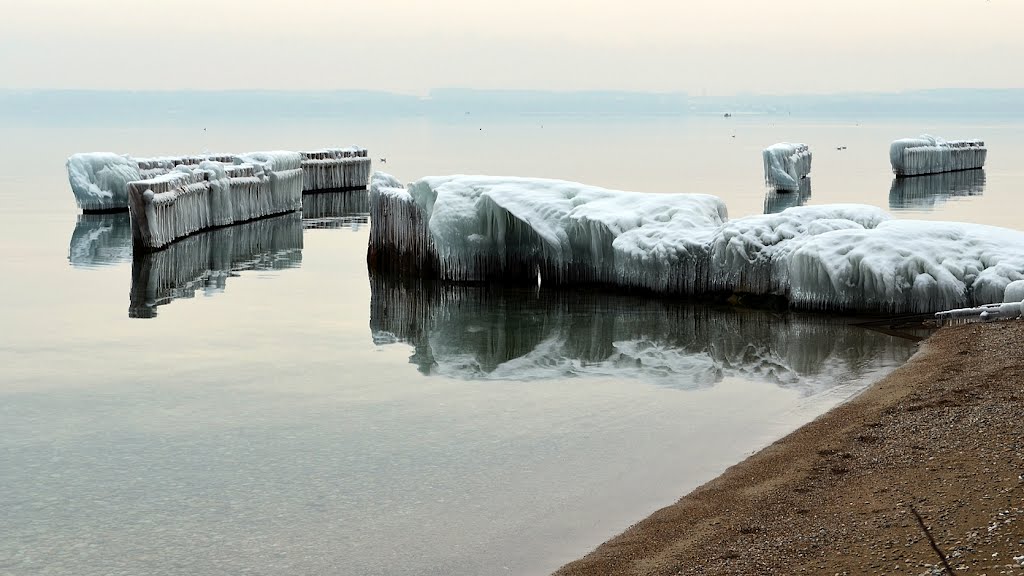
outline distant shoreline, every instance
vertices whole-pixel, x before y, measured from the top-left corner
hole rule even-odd
[[[736,465],[718,477],[600,546],[587,556],[560,569],[556,575],[791,574],[942,573],[933,567],[940,562],[911,514],[911,504],[921,515],[954,569],[967,565],[972,573],[1024,573],[1024,435],[1021,431],[1024,403],[1024,321],[947,327],[936,332],[909,362],[856,397]]]

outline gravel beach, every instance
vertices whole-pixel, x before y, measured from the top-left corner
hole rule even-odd
[[[942,574],[944,569],[911,510],[915,508],[956,574],[1024,574],[1024,321],[946,327],[935,332],[908,363],[854,398],[727,470],[724,474],[640,522],[581,559],[560,569],[556,575],[797,574]]]

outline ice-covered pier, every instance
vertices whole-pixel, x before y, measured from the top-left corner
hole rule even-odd
[[[128,206],[128,184],[135,181],[148,180],[176,171],[180,166],[193,167],[210,162],[229,166],[261,163],[268,153],[216,154],[139,158],[111,153],[85,153],[72,155],[67,161],[69,181],[77,203],[83,211],[92,212],[126,210]],[[290,152],[296,159],[294,169],[299,170],[300,192],[314,192],[367,189],[370,172],[371,162],[366,149],[354,146],[347,148],[331,148],[306,152]],[[268,154],[279,155],[286,153],[274,152]]]
[[[893,172],[899,177],[977,169],[983,167],[987,156],[987,150],[982,140],[970,140],[948,141],[928,135],[923,135],[917,138],[907,138],[894,141],[890,147],[890,159]]]
[[[391,176],[376,174],[372,179],[370,195],[371,228],[367,262],[374,271],[452,282],[561,285],[595,284],[684,296],[744,294],[781,298],[800,309],[901,313],[926,313],[1002,301],[1008,285],[1024,278],[1024,232],[973,224],[895,220],[879,208],[857,205],[800,206],[772,214],[728,220],[725,204],[718,197],[696,194],[648,194],[608,190],[564,181],[480,176],[426,177],[404,188]]]
[[[180,238],[208,228],[223,226],[301,209],[302,203],[302,182],[301,157],[292,151],[251,154],[243,157],[251,163],[228,165],[207,160],[196,166],[182,165],[163,175],[128,183],[128,202],[134,246],[144,250],[158,249]]]
[[[763,150],[763,160],[766,185],[773,190],[784,191],[800,191],[800,180],[807,177],[811,170],[812,155],[808,146],[801,143],[777,143]]]

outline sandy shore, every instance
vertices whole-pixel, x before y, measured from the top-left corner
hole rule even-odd
[[[627,530],[582,559],[563,567],[557,575],[780,574],[942,574],[939,560],[909,509],[914,506],[958,574],[1024,574],[1024,321],[976,325],[940,329],[907,364],[860,395],[731,468],[721,476]]]

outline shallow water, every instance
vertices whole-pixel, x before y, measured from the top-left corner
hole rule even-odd
[[[619,189],[708,192],[723,196],[735,217],[795,200],[765,197],[759,148],[778,140],[808,141],[816,154],[811,190],[795,202],[866,202],[912,217],[1017,226],[1015,193],[1023,183],[1021,126],[920,126],[747,119],[527,120],[484,125],[411,118],[372,125],[349,118],[294,123],[160,122],[142,126],[109,120],[64,126],[27,118],[4,131],[20,147],[0,155],[0,270],[0,367],[0,574],[212,574],[267,573],[400,574],[542,574],[572,559],[764,445],[844,399],[904,361],[915,349],[910,341],[848,325],[843,319],[715,308],[600,293],[428,288],[368,278],[365,195],[307,195],[303,213],[196,235],[155,254],[133,260],[125,215],[77,216],[61,162],[74,151],[109,149],[141,155],[362,144],[405,181],[426,174],[473,172],[560,177]],[[984,176],[908,186],[892,182],[887,163],[887,141],[925,131],[952,137],[984,137],[991,150]]]

